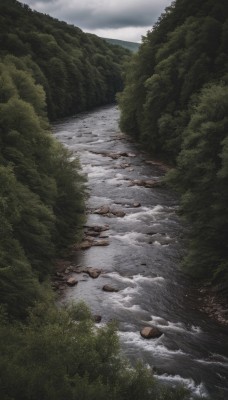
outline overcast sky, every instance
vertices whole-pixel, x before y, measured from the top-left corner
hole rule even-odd
[[[102,37],[112,38],[139,42],[142,35],[145,35],[147,31],[151,29],[154,23],[166,6],[170,5],[171,0],[19,0],[23,3],[28,4],[31,8],[80,27],[84,32],[90,32]]]

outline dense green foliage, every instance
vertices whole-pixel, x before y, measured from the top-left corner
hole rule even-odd
[[[213,278],[215,282],[223,281],[226,287],[228,280],[228,246],[227,242],[228,232],[228,214],[227,210],[228,198],[228,146],[228,112],[228,86],[214,84],[202,90],[198,100],[192,110],[191,119],[184,132],[182,149],[178,157],[176,170],[170,173],[170,179],[173,184],[182,194],[182,207],[184,214],[191,223],[192,229],[189,253],[185,260],[185,264],[192,273],[203,278]]]
[[[113,325],[108,325],[95,331],[90,314],[83,304],[65,309],[58,310],[52,306],[44,304],[38,304],[32,311],[26,324],[22,325],[8,323],[3,314],[1,318],[0,337],[0,386],[1,400],[112,400],[173,400],[188,399],[185,390],[174,390],[161,387],[153,378],[151,372],[139,366],[135,369],[131,369],[119,356],[119,350],[118,339]]]
[[[46,93],[49,118],[54,119],[114,101],[116,92],[122,88],[121,68],[120,64],[129,52],[121,47],[114,47],[103,40],[94,35],[84,33],[78,28],[59,21],[48,16],[31,10],[27,5],[23,5],[15,0],[0,0],[0,55],[10,54],[20,57],[27,57],[27,70],[31,71],[36,81],[44,87]]]
[[[228,249],[227,245],[228,225],[227,202],[228,153],[227,140],[228,117],[227,113],[228,105],[228,12],[226,0],[176,0],[159,19],[153,30],[147,34],[139,51],[133,58],[126,72],[126,87],[120,98],[120,104],[122,111],[121,128],[143,143],[152,154],[176,165],[176,169],[170,174],[170,182],[180,191],[182,198],[182,210],[191,226],[189,253],[184,263],[193,275],[215,282],[226,282],[224,287],[228,287]]]
[[[122,47],[129,50],[134,53],[138,51],[140,45],[139,43],[126,41],[116,39],[104,38],[107,42],[113,45],[121,46]]]
[[[52,270],[53,260],[68,246],[76,240],[76,236],[82,222],[84,213],[82,179],[78,172],[78,163],[70,160],[70,155],[60,144],[56,143],[49,131],[49,125],[44,113],[45,101],[45,95],[41,86],[36,84],[31,76],[26,71],[26,64],[12,56],[7,56],[0,65],[0,85],[1,89],[0,110],[0,216],[1,223],[0,248],[0,302],[8,306],[8,312],[13,316],[22,316],[26,312],[26,308],[40,296],[40,290],[38,282],[43,280]]]

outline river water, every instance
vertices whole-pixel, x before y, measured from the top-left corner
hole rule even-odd
[[[121,134],[118,127],[119,111],[116,106],[110,106],[57,122],[53,127],[56,138],[73,152],[73,156],[80,158],[83,172],[88,178],[88,209],[93,210],[106,204],[126,213],[124,217],[98,215],[90,211],[86,225],[109,225],[109,229],[105,233],[108,237],[110,244],[104,247],[92,247],[87,250],[80,250],[75,261],[82,266],[100,268],[104,271],[97,280],[84,275],[77,275],[79,282],[74,288],[66,288],[63,301],[84,300],[95,314],[102,315],[102,324],[114,319],[118,321],[120,343],[124,353],[133,363],[139,360],[152,367],[160,380],[172,384],[181,383],[190,388],[193,394],[211,398],[228,399],[228,330],[209,319],[199,308],[199,303],[191,296],[190,283],[187,278],[178,268],[183,252],[183,241],[184,229],[177,215],[178,202],[174,195],[165,188],[146,188],[142,186],[130,185],[130,180],[149,179],[160,179],[165,173],[159,165],[148,165],[149,156],[139,150]],[[140,335],[140,329],[151,324],[156,326],[164,333],[159,339],[145,340]],[[107,293],[101,290],[105,284],[109,284],[120,290],[115,293]],[[120,152],[133,153],[114,160],[107,154]],[[141,207],[133,207],[133,202],[139,202]]]

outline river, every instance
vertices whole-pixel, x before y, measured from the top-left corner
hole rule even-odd
[[[84,174],[88,176],[88,209],[93,211],[88,212],[87,225],[101,225],[108,224],[109,228],[105,233],[109,241],[109,246],[93,247],[78,252],[77,263],[87,267],[102,268],[104,272],[96,280],[81,274],[78,285],[65,291],[63,302],[69,302],[73,300],[84,300],[95,314],[102,315],[102,324],[114,319],[118,321],[120,343],[124,353],[133,363],[139,360],[154,368],[155,374],[161,381],[175,384],[179,382],[190,388],[194,395],[212,398],[219,394],[223,400],[228,398],[228,330],[207,317],[199,308],[199,303],[191,295],[189,279],[178,269],[183,252],[183,243],[184,229],[177,215],[178,201],[174,194],[163,187],[149,188],[130,184],[132,180],[159,180],[165,173],[159,165],[148,165],[149,157],[121,134],[118,127],[119,111],[116,105],[77,115],[60,121],[53,126],[56,138],[70,149],[75,157],[79,157]],[[145,340],[140,335],[140,329],[151,324],[157,326],[164,334],[158,339]],[[106,205],[125,212],[123,217],[94,214],[93,210]],[[109,284],[120,290],[115,293],[107,293],[101,290],[105,284]],[[109,157],[108,153],[116,154],[120,152],[129,154],[119,158]],[[132,205],[136,202],[140,203],[139,208]]]

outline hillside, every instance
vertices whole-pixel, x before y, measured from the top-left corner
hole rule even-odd
[[[113,45],[121,46],[122,47],[128,50],[129,50],[134,53],[138,51],[140,44],[135,42],[124,41],[116,39],[103,38],[104,40]]]
[[[72,26],[46,15],[33,11],[26,5],[21,4],[15,0],[0,1],[0,55],[4,57],[9,54],[23,59],[36,81],[44,87],[46,95],[48,115],[52,120],[97,106],[109,103],[114,101],[116,92],[122,89],[123,85],[121,75],[121,64],[129,52],[121,47],[115,48],[96,36],[84,33],[79,28]]]
[[[217,285],[218,290],[228,292],[228,248],[227,244],[228,226],[227,200],[228,196],[228,139],[227,135],[228,121],[227,111],[228,105],[228,21],[227,2],[223,0],[215,2],[208,0],[176,0],[168,7],[155,26],[148,34],[139,50],[127,68],[125,89],[119,100],[122,113],[120,127],[142,143],[155,157],[167,160],[176,167],[169,176],[169,181],[181,196],[181,212],[190,225],[188,253],[184,261],[187,271],[193,276]]]

